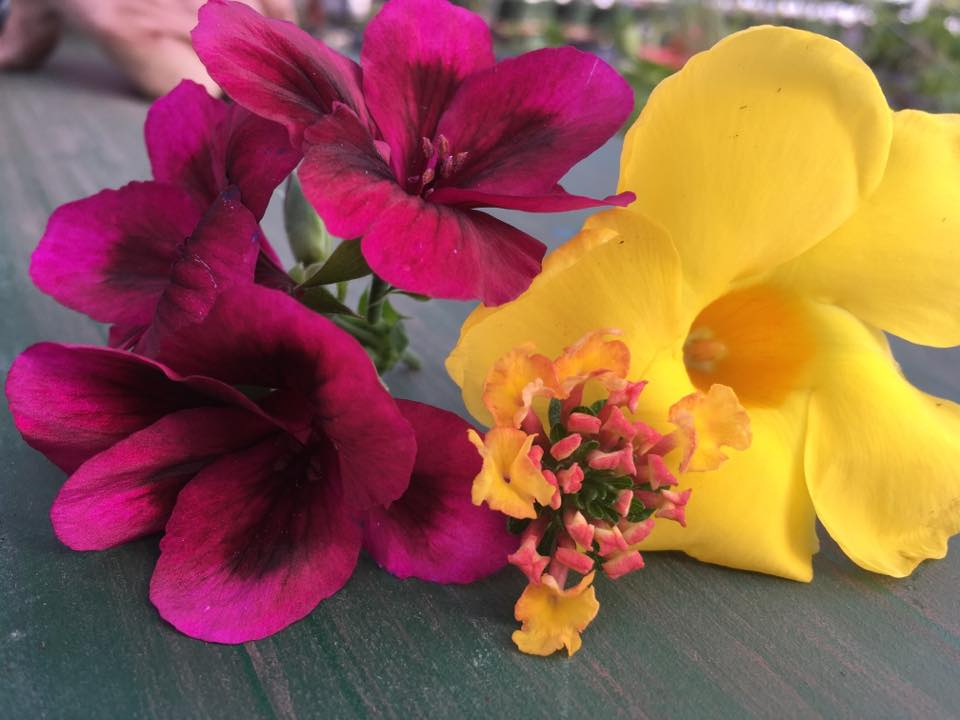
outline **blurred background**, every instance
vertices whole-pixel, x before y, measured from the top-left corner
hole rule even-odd
[[[960,0],[878,0],[850,3],[839,0],[463,0],[459,3],[483,15],[493,29],[501,54],[511,54],[552,45],[570,44],[596,52],[618,68],[636,89],[639,110],[650,91],[662,79],[682,66],[689,56],[708,47],[727,34],[757,24],[787,25],[826,34],[846,44],[865,60],[877,74],[892,106],[943,112],[960,112]],[[351,52],[359,51],[361,27],[379,6],[369,0],[329,0],[325,3],[312,3],[314,28],[331,43]]]
[[[656,83],[683,65],[687,58],[734,31],[756,24],[783,24],[812,30],[838,39],[858,53],[876,72],[892,105],[944,112],[960,112],[960,0],[867,0],[860,2],[836,0],[459,0],[461,4],[481,14],[493,29],[500,54],[513,54],[545,46],[571,44],[595,52],[617,67],[636,89],[638,111]],[[188,34],[202,0],[0,0],[0,15],[8,18],[0,39],[0,68],[26,70],[40,68],[65,36],[82,35],[92,38],[143,95],[161,95],[180,77],[202,73],[189,48]],[[243,0],[261,12],[287,20],[297,16],[301,25],[346,54],[358,55],[363,27],[382,4],[374,0]]]

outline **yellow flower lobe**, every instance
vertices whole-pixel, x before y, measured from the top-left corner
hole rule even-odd
[[[546,506],[554,495],[554,489],[543,476],[538,464],[529,455],[535,437],[515,428],[492,428],[482,439],[474,430],[468,430],[468,438],[477,449],[483,460],[481,471],[475,478],[472,488],[472,502],[478,506],[486,501],[490,508],[515,518],[537,518],[534,501]]]
[[[521,629],[514,632],[512,638],[519,649],[524,653],[545,656],[565,647],[569,657],[578,651],[582,643],[580,635],[596,616],[599,608],[592,582],[596,573],[590,573],[582,578],[578,584],[565,590],[560,588],[555,579],[550,575],[544,575],[540,583],[528,585],[515,605],[515,618],[522,623]]]

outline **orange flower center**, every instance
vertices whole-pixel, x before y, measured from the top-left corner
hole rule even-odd
[[[780,404],[791,391],[805,383],[808,368],[815,349],[814,335],[801,302],[787,293],[771,286],[759,285],[730,292],[704,308],[693,322],[684,345],[684,360],[689,377],[698,390],[707,391],[714,382],[730,386],[744,405],[773,406]]]

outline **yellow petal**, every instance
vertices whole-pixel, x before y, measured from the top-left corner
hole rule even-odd
[[[653,532],[640,546],[641,550],[680,550],[700,560],[734,568],[757,571],[808,582],[812,577],[811,557],[818,550],[814,513],[804,482],[802,463],[806,393],[797,391],[778,408],[749,408],[752,442],[748,451],[729,453],[729,458],[715,471],[680,475],[680,487],[694,489],[686,508],[686,528],[659,519]],[[693,391],[678,350],[675,355],[660,358],[646,375],[650,382],[641,398],[640,417],[648,423],[663,426],[666,410],[676,399]],[[675,451],[667,459],[676,465]]]
[[[566,347],[589,332],[605,327],[619,327],[625,332],[621,337],[631,351],[631,377],[639,376],[658,348],[670,343],[683,329],[679,318],[680,274],[676,252],[663,232],[635,213],[621,211],[616,228],[617,237],[596,245],[559,271],[536,278],[528,291],[512,302],[494,309],[483,309],[482,318],[464,325],[458,342],[447,361],[448,372],[461,387],[468,410],[481,422],[491,425],[492,417],[482,403],[483,382],[495,361],[508,351],[527,342],[534,342],[541,353],[554,358]]]
[[[681,456],[680,470],[694,472],[713,471],[729,458],[721,449],[726,446],[741,451],[748,449],[751,443],[750,418],[732,389],[724,385],[714,384],[707,393],[696,392],[686,396],[672,406],[667,417],[680,430],[677,434]]]
[[[862,205],[856,214],[832,235],[780,270],[782,280],[844,307],[868,322],[916,343],[938,346],[960,345],[960,175],[960,115],[932,115],[915,111],[903,111],[895,114],[893,141],[888,165],[879,188]]]
[[[528,455],[535,437],[513,428],[493,428],[482,440],[474,430],[468,430],[468,438],[475,446],[483,459],[483,465],[472,486],[472,501],[476,506],[485,502],[493,509],[515,518],[536,518],[534,499],[542,505],[548,505],[554,490]]]
[[[551,575],[545,575],[541,584],[529,584],[515,605],[515,618],[523,623],[521,629],[514,632],[512,637],[518,648],[524,653],[545,656],[566,647],[569,657],[582,647],[580,634],[595,617],[599,609],[592,582],[596,573],[589,573],[577,585],[562,591]]]
[[[527,343],[503,355],[494,365],[487,377],[483,390],[483,403],[491,414],[496,426],[519,427],[530,408],[535,395],[555,390],[558,384],[554,366],[550,359],[535,352],[535,346],[531,343]]]
[[[637,193],[633,206],[669,233],[681,256],[685,277],[705,304],[721,293],[729,281],[762,272],[797,255],[828,235],[855,212],[862,198],[871,193],[881,179],[891,141],[891,113],[870,69],[843,45],[822,36],[787,28],[759,27],[729,36],[711,49],[692,58],[682,70],[658,85],[626,139],[621,162],[620,189]]]
[[[611,335],[620,333],[619,329],[609,328],[591,331],[564,350],[555,363],[558,382],[569,387],[601,372],[611,373],[618,378],[626,378],[630,366],[630,351],[624,343],[615,339],[610,339]]]
[[[926,395],[908,384],[869,329],[843,310],[824,307],[823,316],[833,334],[832,347],[810,404],[805,461],[808,487],[820,520],[847,555],[865,569],[898,577],[909,575],[923,559],[945,557],[949,537],[960,531],[960,408],[954,403]]]

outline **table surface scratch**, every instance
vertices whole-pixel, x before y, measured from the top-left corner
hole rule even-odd
[[[21,442],[6,411],[0,419],[0,717],[11,718],[290,718],[369,716],[550,717],[958,717],[960,707],[960,550],[956,541],[947,560],[925,564],[910,578],[898,582],[854,567],[822,532],[823,549],[815,560],[815,582],[807,585],[700,564],[677,554],[650,554],[647,569],[601,588],[602,611],[585,636],[584,650],[572,660],[522,657],[510,643],[512,606],[524,582],[510,570],[470,587],[447,587],[394,579],[364,558],[348,585],[301,622],[267,640],[240,646],[208,645],[182,636],[162,622],[146,598],[149,576],[158,553],[155,538],[103,553],[72,553],[57,543],[49,524],[48,511],[63,474]],[[27,271],[29,257],[49,214],[58,204],[149,175],[140,131],[147,105],[127,96],[123,82],[92,49],[71,41],[40,75],[0,76],[0,364],[5,372],[16,353],[38,340],[103,343],[104,329],[58,305],[32,288]],[[457,392],[440,367],[468,305],[437,302],[418,306],[410,334],[426,362],[420,373],[395,372],[387,379],[396,393],[462,411]],[[908,376],[930,392],[960,400],[960,351],[930,351],[898,342],[894,346]],[[595,194],[614,188],[618,148],[613,142],[575,169],[567,181],[572,190]],[[584,216],[574,213],[552,217],[523,216],[516,223],[554,245],[574,232]],[[282,240],[280,217],[274,205],[266,220],[267,234]]]

